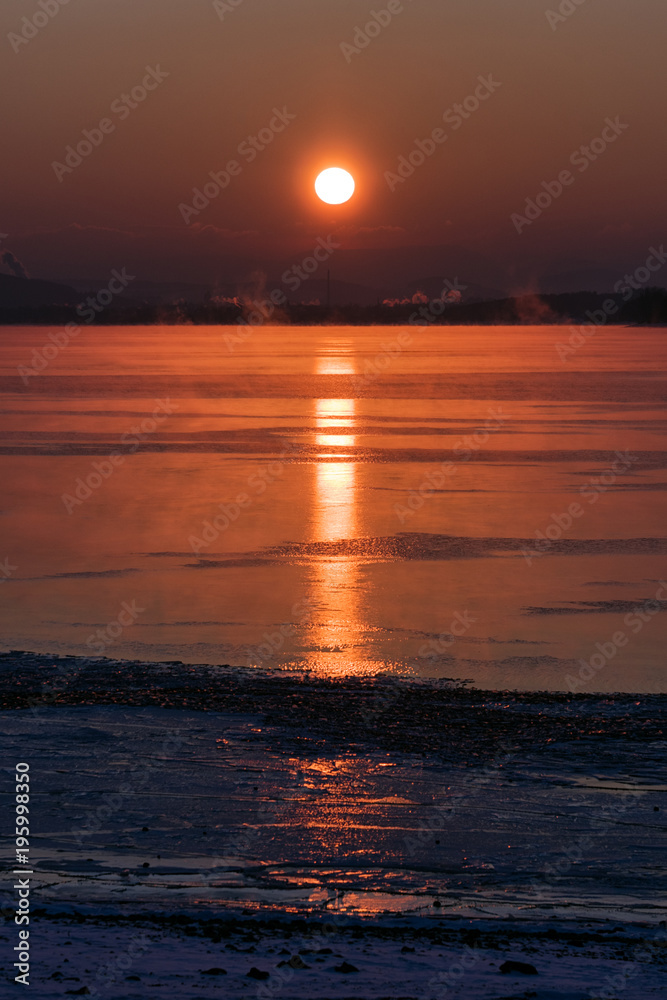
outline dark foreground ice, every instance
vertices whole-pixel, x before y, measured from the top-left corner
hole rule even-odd
[[[337,681],[173,664],[139,664],[12,655],[0,659],[3,758],[8,775],[19,760],[31,767],[33,995],[46,998],[87,990],[104,997],[325,997],[508,998],[658,997],[664,987],[667,915],[664,889],[667,770],[665,765],[664,696],[515,694],[383,678]],[[3,897],[5,946],[14,945],[14,894],[7,880]],[[537,973],[500,970],[507,960],[532,964]],[[269,978],[248,977],[252,967]]]

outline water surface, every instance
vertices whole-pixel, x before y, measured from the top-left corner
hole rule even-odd
[[[307,670],[336,675],[388,672],[471,681],[478,687],[596,691],[664,692],[665,538],[667,338],[663,329],[600,328],[579,351],[561,361],[556,347],[570,336],[569,327],[417,328],[276,327],[255,329],[242,343],[230,328],[185,326],[86,328],[37,375],[19,377],[57,328],[21,327],[0,329],[3,502],[3,648]]]

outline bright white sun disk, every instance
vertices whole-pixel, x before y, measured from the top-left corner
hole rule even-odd
[[[342,204],[350,199],[355,189],[354,177],[347,171],[338,167],[332,167],[326,169],[319,174],[315,182],[315,191],[319,198],[328,204]]]

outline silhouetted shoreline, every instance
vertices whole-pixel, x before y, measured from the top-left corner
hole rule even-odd
[[[667,289],[648,288],[625,302],[624,295],[592,292],[518,296],[489,301],[465,302],[443,305],[441,300],[393,305],[348,305],[288,304],[276,309],[268,303],[252,302],[246,307],[212,301],[201,303],[180,301],[169,304],[135,303],[115,303],[96,314],[90,325],[238,325],[242,326],[273,325],[411,325],[419,328],[446,325],[553,325],[575,323],[591,325],[619,324],[624,325],[667,325]],[[63,325],[80,319],[76,306],[61,304],[0,306],[0,325]]]

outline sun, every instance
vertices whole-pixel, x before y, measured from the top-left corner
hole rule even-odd
[[[352,197],[355,189],[355,180],[349,172],[339,167],[330,167],[321,172],[315,180],[315,190],[318,197],[326,203],[334,205],[346,202]]]

